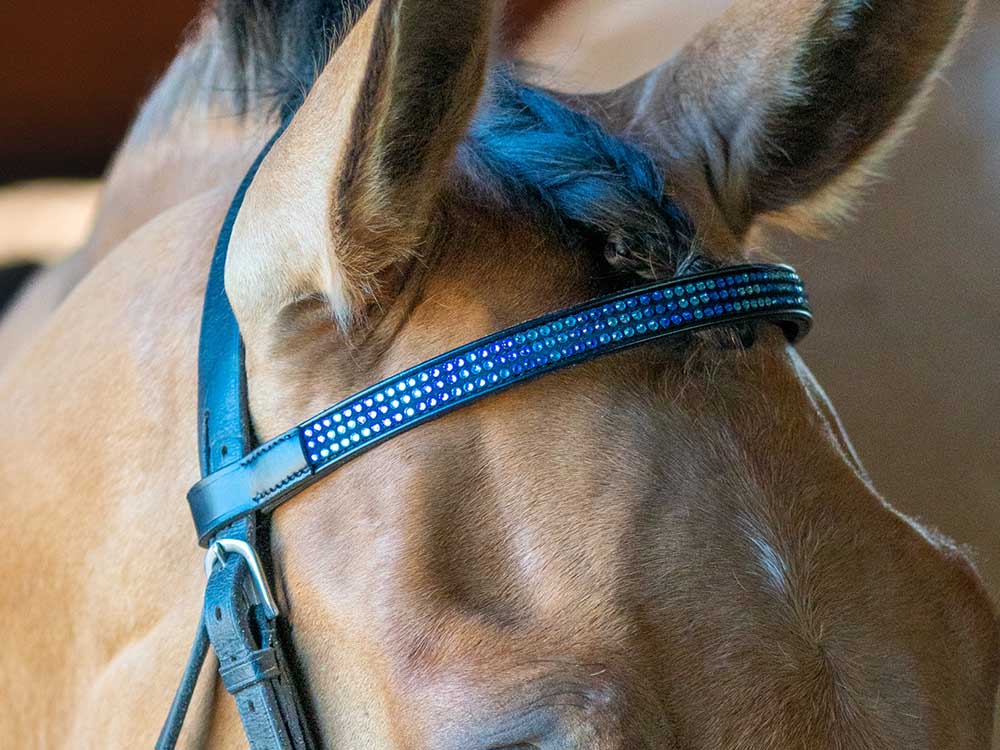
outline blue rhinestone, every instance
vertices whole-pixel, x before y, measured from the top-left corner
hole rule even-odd
[[[639,298],[639,304],[640,304],[645,307],[649,304],[650,300],[650,299],[649,295],[641,295]]]
[[[659,320],[659,325],[663,328],[667,328],[671,325],[671,321],[669,317],[664,317]]]
[[[659,323],[655,320],[650,320],[647,325],[649,331],[654,332],[660,328]]]
[[[637,322],[643,319],[643,312],[636,309],[631,315],[631,319]]]
[[[444,403],[450,400],[450,395],[447,393],[444,393],[440,394],[440,399],[442,403]]]
[[[684,319],[678,314],[673,314],[670,319],[672,324],[676,325],[680,325]]]
[[[636,327],[636,332],[640,335],[644,335],[647,331],[647,327],[644,323],[639,323]]]
[[[489,377],[490,382],[494,384],[498,382],[499,378],[497,374],[496,373],[492,373]]]
[[[476,386],[481,388],[485,386],[487,381],[483,378],[479,378],[476,382]]]
[[[626,327],[623,331],[624,335],[626,338],[630,338],[634,336],[635,334],[635,330],[631,327]]]
[[[693,316],[691,312],[685,312],[683,313],[683,317],[685,321],[691,321]]]
[[[500,370],[499,375],[501,379],[506,379],[510,377],[511,373],[510,369],[504,368]]]
[[[467,356],[469,362],[476,362],[478,358],[476,353],[474,352],[470,352]]]
[[[695,319],[701,320],[704,316],[704,315],[701,309],[697,309],[694,311],[694,315]]]
[[[663,292],[663,297],[668,300],[673,298],[674,294],[672,289],[665,289]]]
[[[587,348],[592,350],[597,348],[599,344],[598,340],[594,338],[587,339],[586,346]]]
[[[680,299],[678,302],[679,307],[682,309],[686,309],[689,305],[689,304],[687,299]]]
[[[533,342],[537,340],[538,336],[538,332],[534,330],[531,330],[526,333],[527,340]]]
[[[612,333],[612,338],[615,342],[620,341],[623,337],[622,332],[617,330]]]
[[[515,376],[519,375],[523,373],[524,369],[519,363],[512,368],[512,370]]]
[[[662,300],[664,295],[661,291],[655,291],[651,296],[653,301],[658,302]]]
[[[600,343],[602,344],[606,344],[610,343],[611,339],[611,337],[607,334],[601,334],[599,338]]]
[[[525,336],[522,334],[516,334],[513,339],[514,343],[519,346],[524,344],[526,340]]]
[[[634,298],[629,298],[626,302],[626,306],[630,309],[635,309],[638,305],[638,301]]]
[[[551,332],[550,326],[544,325],[538,329],[538,334],[543,337],[549,336]]]

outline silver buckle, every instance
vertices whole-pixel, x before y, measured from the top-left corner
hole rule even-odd
[[[224,568],[227,554],[236,554],[246,561],[252,579],[268,620],[274,620],[279,615],[279,611],[268,583],[263,573],[263,567],[255,550],[249,545],[243,541],[231,539],[220,539],[212,543],[208,549],[204,563],[206,576],[210,577],[214,570],[217,562]]]

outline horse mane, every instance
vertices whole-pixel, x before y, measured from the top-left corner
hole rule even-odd
[[[520,82],[507,68],[499,65],[492,75],[484,101],[466,139],[459,149],[459,166],[482,191],[515,209],[536,214],[572,242],[601,247],[613,269],[652,279],[687,269],[693,260],[694,231],[685,213],[667,195],[664,180],[651,157],[634,145],[608,133],[595,119],[576,111],[549,94]],[[295,112],[337,46],[369,4],[369,0],[218,0],[215,10],[224,52],[235,75],[234,93],[242,111],[261,109],[286,117]]]

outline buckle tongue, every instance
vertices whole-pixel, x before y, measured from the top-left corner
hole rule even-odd
[[[217,563],[225,567],[227,554],[236,554],[247,563],[250,575],[254,583],[260,602],[264,608],[267,620],[274,620],[280,614],[269,585],[263,571],[263,566],[254,548],[245,542],[238,540],[225,538],[217,540],[209,546],[204,563],[206,576],[211,577]]]

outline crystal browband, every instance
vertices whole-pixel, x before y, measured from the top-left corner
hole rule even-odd
[[[793,344],[807,332],[812,318],[800,277],[789,266],[760,264],[731,267],[653,284],[595,300],[496,333],[418,365],[342,401],[196,484],[188,496],[201,544],[207,544],[215,531],[252,512],[267,512],[319,478],[385,440],[485,396],[554,370],[667,336],[749,320],[770,320],[780,325]]]

